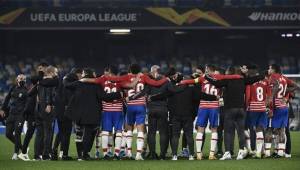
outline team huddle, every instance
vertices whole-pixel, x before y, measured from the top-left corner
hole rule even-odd
[[[5,119],[7,137],[14,145],[14,153],[12,159],[29,161],[29,144],[35,132],[34,149],[34,160],[72,160],[68,153],[72,131],[75,130],[75,140],[78,160],[90,160],[94,156],[90,155],[94,142],[96,146],[95,158],[120,160],[125,159],[141,160],[148,159],[167,159],[167,153],[170,144],[172,160],[177,160],[179,155],[177,153],[181,131],[183,131],[182,139],[183,151],[181,156],[186,157],[190,160],[203,160],[208,156],[208,160],[230,160],[234,154],[234,139],[236,130],[240,148],[235,159],[240,160],[250,156],[255,158],[284,157],[290,157],[290,151],[286,148],[287,140],[286,131],[288,127],[290,102],[294,96],[294,91],[300,89],[297,84],[283,75],[279,66],[275,64],[270,65],[267,72],[260,72],[257,66],[252,64],[235,67],[230,67],[226,70],[209,64],[204,67],[199,66],[191,76],[184,76],[171,67],[163,76],[158,65],[152,65],[150,73],[142,73],[139,64],[130,64],[128,72],[119,73],[117,68],[112,65],[105,68],[103,75],[98,77],[92,69],[88,68],[81,69],[75,68],[64,77],[60,77],[57,69],[53,66],[42,63],[37,67],[37,74],[29,78],[22,74],[17,76],[16,85],[11,88],[2,105],[0,116]],[[206,138],[207,129],[211,131],[209,155],[205,155],[202,151]],[[28,128],[23,143],[21,139],[23,125],[26,120]],[[156,134],[159,130],[160,155],[156,154]],[[55,136],[54,129],[55,122],[58,126],[58,132]],[[132,153],[133,143],[136,143],[136,153]],[[136,142],[133,142],[134,132],[136,130]],[[194,138],[194,128],[197,132]],[[221,148],[224,143],[225,149]]]

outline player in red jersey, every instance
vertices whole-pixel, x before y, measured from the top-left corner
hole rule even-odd
[[[255,83],[246,87],[246,102],[247,116],[246,123],[249,128],[252,128],[256,130],[256,156],[257,158],[261,158],[263,146],[264,144],[264,133],[263,133],[267,126],[268,117],[267,116],[267,106],[269,106],[269,104],[271,96],[271,90],[268,82],[267,79],[266,79]],[[246,148],[250,151],[251,151],[250,140],[250,138]],[[247,129],[245,129],[245,133],[247,133],[249,138],[250,137]]]
[[[143,160],[141,153],[143,149],[144,141],[144,128],[146,113],[146,104],[145,97],[143,96],[133,100],[127,101],[127,112],[125,120],[126,124],[126,130],[127,156],[131,158],[132,156],[132,139],[133,135],[132,131],[135,124],[137,128],[138,133],[137,138],[137,149],[136,160]],[[141,73],[140,65],[135,64],[131,64],[129,74],[121,76],[103,76],[95,79],[83,80],[81,81],[87,81],[96,83],[101,84],[106,81],[110,80],[114,82],[120,82],[125,87],[130,87],[127,90],[127,97],[130,97],[143,90],[146,84],[153,86],[160,86],[169,80],[165,78],[158,81],[153,80],[147,75]]]
[[[220,109],[219,102],[218,100],[214,101],[209,101],[201,100],[199,106],[199,107],[196,124],[197,130],[196,141],[197,159],[201,161],[203,156],[202,151],[202,146],[204,137],[205,129],[209,120],[210,124],[210,127],[212,132],[211,137],[211,144],[209,158],[210,160],[214,160],[218,158],[215,157],[215,152],[218,138],[217,129],[219,121],[219,113]],[[193,84],[197,83],[201,84],[202,92],[213,95],[218,96],[220,95],[220,89],[217,89],[214,85],[210,84],[203,76],[193,80],[184,80],[179,84]],[[206,68],[206,72],[216,79],[222,79],[231,78],[229,79],[241,78],[241,76],[239,75],[226,75],[228,76],[216,74],[215,75],[216,67],[212,65],[207,65]]]
[[[277,85],[278,89],[274,97],[274,101],[273,105],[274,108],[271,126],[274,130],[275,135],[278,137],[278,152],[276,156],[277,157],[282,157],[284,156],[285,146],[285,129],[287,125],[288,121],[288,112],[287,101],[286,96],[288,91],[293,91],[300,88],[299,87],[295,82],[282,75],[280,66],[276,64],[271,64],[268,71],[270,77],[269,80],[271,87],[275,88]],[[271,145],[270,141],[268,141],[265,146],[266,151],[270,151]],[[267,158],[268,157],[270,156],[270,152],[266,152],[265,154]]]
[[[126,132],[127,139],[126,137],[127,147],[127,155],[128,157],[132,157],[131,148],[132,150],[132,135],[133,137],[132,131],[135,124],[136,124],[137,129],[138,133],[137,138],[137,149],[136,160],[143,160],[142,156],[141,155],[143,149],[144,143],[144,128],[146,113],[146,101],[144,96],[138,98],[133,100],[127,101],[127,112],[125,120],[126,122],[126,126],[127,134]],[[123,81],[128,82],[132,82],[137,80],[136,85],[128,90],[127,92],[127,96],[130,97],[143,90],[145,85],[147,84],[153,86],[160,86],[166,82],[167,80],[168,79],[164,78],[158,81],[156,81],[148,77],[148,75],[142,74],[140,73],[140,69],[139,65],[133,63],[130,67],[130,73],[125,77],[123,77]]]

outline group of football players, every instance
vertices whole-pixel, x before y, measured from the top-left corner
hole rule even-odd
[[[6,136],[15,146],[13,160],[21,159],[26,161],[30,160],[28,154],[28,145],[37,125],[42,123],[42,128],[36,130],[42,134],[41,139],[35,141],[35,149],[42,151],[35,151],[34,160],[58,159],[57,146],[52,146],[53,132],[52,128],[56,118],[46,115],[51,114],[56,116],[65,113],[54,113],[58,112],[65,112],[71,105],[65,102],[62,110],[56,109],[59,98],[63,95],[68,95],[68,102],[72,101],[72,95],[81,91],[73,91],[62,81],[69,80],[72,73],[75,82],[94,84],[98,86],[107,94],[122,93],[121,98],[114,100],[100,101],[102,106],[97,114],[101,114],[96,135],[94,136],[96,143],[96,158],[100,158],[101,148],[104,159],[126,159],[144,160],[147,147],[146,137],[147,133],[147,103],[151,101],[154,95],[140,95],[146,85],[158,87],[173,81],[176,83],[170,83],[175,87],[195,85],[200,85],[199,91],[211,95],[216,96],[216,100],[208,101],[203,99],[199,100],[198,111],[195,115],[195,122],[196,135],[194,140],[196,144],[196,155],[189,155],[188,160],[194,160],[194,156],[199,160],[205,159],[202,150],[207,130],[211,132],[209,155],[208,159],[217,160],[217,153],[224,153],[216,147],[223,143],[218,133],[222,133],[223,129],[219,130],[220,123],[224,124],[228,123],[222,120],[223,108],[226,103],[223,98],[224,88],[213,85],[210,79],[221,80],[241,79],[258,75],[264,75],[262,79],[246,86],[245,90],[245,131],[246,141],[242,156],[237,159],[243,159],[248,155],[258,158],[278,157],[287,157],[291,155],[285,153],[287,139],[285,133],[288,123],[288,109],[291,97],[299,87],[296,83],[283,75],[279,66],[275,64],[269,66],[268,71],[260,72],[255,64],[238,66],[240,73],[236,72],[232,73],[229,68],[225,73],[219,68],[213,65],[197,68],[194,74],[181,80],[175,80],[181,73],[177,72],[164,76],[159,80],[155,80],[153,73],[142,73],[138,64],[131,64],[128,72],[120,73],[113,65],[106,68],[103,75],[98,77],[94,76],[86,77],[88,69],[73,69],[70,74],[60,79],[56,69],[43,63],[39,65],[37,77],[30,78],[34,83],[26,83],[27,78],[22,74],[17,77],[16,84],[9,92],[2,106],[0,116],[6,119]],[[68,160],[72,159],[68,154],[70,136],[68,132],[72,130],[72,125],[80,125],[80,122],[74,122],[70,116],[68,121],[62,121],[59,130],[60,135],[57,140],[60,141],[62,155],[60,155],[62,160]],[[21,138],[24,121],[33,127],[27,131],[25,140],[22,145]],[[43,107],[44,121],[37,120],[36,114],[28,112],[34,112]],[[76,140],[82,140],[85,132],[84,128],[76,132]],[[255,146],[255,150],[251,149],[250,138],[254,136]],[[220,156],[220,160],[233,159],[225,154]],[[136,144],[136,154],[132,152],[133,143]],[[159,66],[155,66],[155,75],[159,70]],[[172,160],[177,160],[177,155],[172,155]],[[91,158],[78,156],[79,160]],[[33,89],[37,89],[37,94],[33,95]],[[250,135],[250,129],[256,132]],[[132,140],[136,134],[136,142]]]

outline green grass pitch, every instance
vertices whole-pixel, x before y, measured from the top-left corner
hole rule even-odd
[[[13,145],[6,139],[4,135],[0,135],[0,170],[95,170],[107,170],[151,170],[149,169],[166,170],[168,169],[173,170],[190,170],[194,169],[201,170],[270,170],[300,170],[300,132],[292,132],[292,158],[288,159],[284,158],[280,159],[263,159],[259,160],[255,159],[249,159],[238,161],[234,160],[226,161],[211,161],[207,160],[199,161],[195,160],[195,161],[182,160],[174,161],[169,160],[167,161],[127,161],[123,160],[119,161],[105,161],[101,160],[89,161],[81,161],[83,162],[73,161],[66,162],[64,161],[54,161],[24,162],[20,160],[16,161],[12,161],[11,158],[13,150]],[[75,148],[73,140],[71,143],[70,154],[75,158],[76,153]],[[205,148],[205,154],[207,155],[208,152],[209,142],[207,142]],[[30,147],[31,148],[30,153],[32,159],[33,147],[33,142],[32,140]]]

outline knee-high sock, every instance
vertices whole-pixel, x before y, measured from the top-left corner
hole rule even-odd
[[[132,131],[127,131],[126,136],[127,151],[127,156],[131,157],[132,155],[132,141],[133,135]]]
[[[143,151],[146,152],[147,150],[147,143],[148,145],[147,140],[147,133],[144,133],[144,138]]]
[[[125,151],[126,143],[126,133],[124,130],[122,133],[121,149],[121,151]]]
[[[256,149],[257,153],[262,153],[262,151],[264,143],[264,137],[263,132],[256,132]]]
[[[96,137],[95,144],[96,152],[100,152],[101,139],[101,135],[100,132],[97,132]]]
[[[113,140],[113,135],[110,133],[108,137],[108,152],[112,152]]]
[[[197,132],[196,137],[196,149],[197,153],[201,153],[202,152],[202,148],[201,150],[202,147],[203,141],[203,133],[201,132]]]
[[[214,155],[215,153],[217,143],[218,139],[218,135],[217,132],[212,132],[211,137],[211,144],[210,151],[210,155]]]
[[[251,146],[250,133],[248,130],[245,130],[244,132],[246,140],[246,147],[248,151],[251,151]]]
[[[114,151],[117,156],[119,156],[120,149],[122,140],[122,133],[116,133],[115,144],[115,151]]]
[[[142,132],[138,132],[137,139],[137,156],[138,156],[142,153],[144,144],[144,133]]]
[[[108,148],[109,132],[105,131],[103,131],[101,137],[102,135],[102,149],[104,157],[106,154],[107,156]]]
[[[274,135],[273,138],[272,143],[273,141],[274,148],[274,152],[277,153],[278,153],[278,147],[279,139],[279,135]]]

